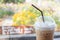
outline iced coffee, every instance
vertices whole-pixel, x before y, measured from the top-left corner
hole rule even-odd
[[[36,36],[36,40],[53,40],[54,36],[54,29],[56,25],[54,21],[51,17],[47,16],[44,16],[44,18],[45,22],[42,22],[42,18],[41,17],[37,18],[37,19],[34,25],[35,26]]]

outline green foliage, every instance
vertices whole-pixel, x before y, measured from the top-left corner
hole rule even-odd
[[[7,10],[0,9],[0,18],[4,18],[3,17],[8,15],[9,16],[13,15],[15,13],[13,11]]]
[[[53,17],[57,25],[60,25],[59,17]]]
[[[4,2],[2,1],[4,0],[0,0],[0,3]]]
[[[26,0],[19,0],[15,1],[18,3],[22,3]]]
[[[14,3],[16,1],[12,0],[4,0],[4,3],[8,3],[13,2]]]
[[[36,15],[38,18],[41,14],[41,12],[36,9],[35,8],[31,6],[29,9],[29,11],[30,11],[36,14]]]
[[[12,3],[10,2],[15,3],[22,3],[26,0],[0,0],[0,3]]]

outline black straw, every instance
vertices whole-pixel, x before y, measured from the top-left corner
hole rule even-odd
[[[44,16],[42,11],[34,5],[32,3],[32,6],[41,12],[43,22],[46,22],[44,20]]]

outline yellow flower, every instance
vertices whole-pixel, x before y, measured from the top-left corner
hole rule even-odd
[[[19,13],[14,14],[13,19],[14,22],[16,22],[16,25],[18,23],[19,24],[28,25],[29,21],[30,22],[35,20],[31,20],[36,18],[36,15],[33,13],[29,11],[20,11],[22,12],[17,12]],[[14,20],[15,20],[16,21],[14,21]]]

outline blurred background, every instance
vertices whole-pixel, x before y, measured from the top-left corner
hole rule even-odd
[[[55,21],[57,25],[57,28],[56,26],[55,31],[60,32],[60,0],[0,0],[0,34],[6,35],[15,34],[20,34],[31,33],[35,33],[33,23],[34,25],[35,19],[36,18],[38,17],[42,14],[40,12],[31,6],[31,4],[33,4],[43,11],[45,17],[46,16],[51,16]]]

